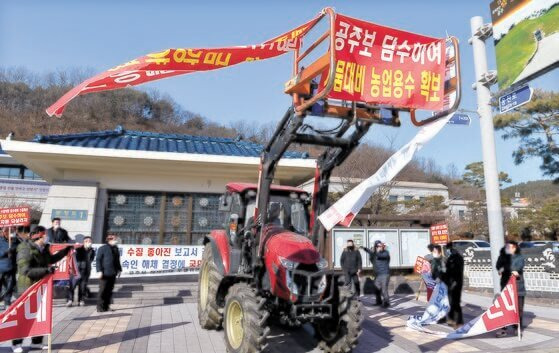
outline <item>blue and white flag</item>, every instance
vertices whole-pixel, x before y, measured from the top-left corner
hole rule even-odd
[[[448,313],[450,308],[448,296],[448,287],[442,282],[438,282],[434,288],[433,293],[425,311],[422,315],[410,316],[407,322],[407,326],[416,330],[424,331],[423,326],[438,322],[441,319],[445,317]]]

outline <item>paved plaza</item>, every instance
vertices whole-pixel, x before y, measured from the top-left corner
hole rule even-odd
[[[130,353],[224,353],[223,331],[209,331],[201,329],[198,323],[196,304],[196,282],[181,282],[172,284],[117,284],[114,312],[97,313],[94,305],[67,308],[57,301],[54,312],[53,352]],[[559,352],[559,309],[530,305],[526,306],[526,322],[528,326],[520,343],[516,337],[495,338],[493,333],[457,341],[449,341],[439,337],[410,330],[405,325],[408,316],[420,312],[425,306],[424,297],[417,301],[413,295],[393,296],[391,309],[384,310],[372,305],[372,297],[366,296],[363,301],[364,318],[363,331],[356,353],[377,352],[411,353],[423,352]],[[298,353],[320,351],[317,347],[310,328],[306,326],[298,330],[289,332],[277,327],[272,328],[267,352]],[[480,295],[464,294],[464,314],[466,320],[474,318],[490,305],[491,299]],[[432,330],[445,331],[450,329],[443,325],[433,325]],[[10,352],[9,343],[3,343],[0,352]]]

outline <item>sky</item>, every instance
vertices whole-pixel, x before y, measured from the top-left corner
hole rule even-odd
[[[462,63],[463,93],[461,108],[473,111],[477,110],[475,93],[470,87],[475,80],[471,45],[468,44],[471,17],[481,15],[485,22],[490,22],[489,1],[471,0],[467,1],[403,0],[381,1],[320,1],[316,0],[298,1],[113,1],[0,1],[0,67],[20,66],[38,74],[71,68],[88,68],[100,72],[145,54],[175,47],[218,47],[260,43],[297,26],[312,18],[325,6],[333,6],[337,12],[364,20],[436,37],[444,37],[447,33],[459,37]],[[233,122],[243,120],[259,124],[278,121],[290,104],[290,97],[283,93],[283,85],[291,76],[292,58],[290,54],[274,59],[236,66],[211,72],[190,74],[137,86],[143,89],[154,89],[169,95],[186,109],[200,114],[212,121],[228,125]],[[476,113],[469,113],[473,123],[469,126],[448,126],[418,153],[419,157],[434,159],[443,169],[453,163],[461,173],[468,163],[482,160],[479,119]],[[518,166],[513,163],[512,153],[516,146],[516,141],[504,141],[497,131],[496,138],[498,168],[510,174],[513,184],[543,178],[539,168],[540,160],[530,160]],[[415,136],[417,129],[406,118],[401,128],[373,126],[366,137],[367,142],[398,148]],[[531,82],[531,87],[555,90],[559,79],[559,69]],[[496,69],[492,40],[487,40],[489,68]]]

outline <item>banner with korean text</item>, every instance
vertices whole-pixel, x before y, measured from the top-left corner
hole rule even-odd
[[[445,71],[445,40],[429,37],[368,22],[337,14],[335,25],[336,72],[333,89],[328,96],[335,99],[358,101],[399,107],[432,110],[443,110]]]
[[[446,52],[444,39],[429,37],[352,18],[337,13],[334,20],[334,48],[326,48],[336,52],[335,75],[334,86],[328,98],[365,102],[378,105],[388,105],[403,108],[433,110],[443,110]],[[274,38],[260,44],[218,48],[173,48],[148,54],[112,68],[85,81],[73,88],[46,110],[49,115],[60,116],[69,102],[79,95],[96,92],[123,88],[174,76],[224,68],[242,63],[273,58],[300,49],[303,37],[320,18],[324,11],[318,16],[304,24]],[[327,76],[327,71],[321,75],[320,81],[325,85]]]
[[[0,313],[0,342],[27,337],[47,335],[52,333],[52,320],[53,276],[49,275],[44,278],[30,287],[13,303],[7,308],[4,312]]]
[[[29,225],[30,221],[30,207],[14,207],[12,208],[0,208],[0,227],[6,227],[25,226]]]
[[[188,273],[198,273],[201,264],[204,247],[195,245],[118,245],[122,269],[121,277],[148,276],[174,275]],[[95,277],[96,271],[95,260],[92,265],[92,277]],[[94,247],[97,250],[102,244],[95,244]]]

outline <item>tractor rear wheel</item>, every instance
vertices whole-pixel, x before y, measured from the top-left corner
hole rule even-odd
[[[230,288],[227,294],[224,312],[224,328],[227,351],[231,353],[255,353],[260,352],[266,347],[265,340],[270,331],[267,322],[270,313],[264,309],[265,299],[259,296],[256,290],[245,283],[237,283]]]
[[[346,288],[340,288],[339,302],[338,306],[339,320],[322,320],[314,324],[316,336],[319,341],[319,348],[328,353],[332,353],[349,352],[357,345],[358,339],[362,332],[361,326],[362,322],[361,304]]]
[[[222,312],[217,303],[217,294],[218,288],[223,277],[218,271],[214,262],[212,245],[208,242],[205,246],[199,277],[198,296],[198,315],[200,326],[206,329],[218,329],[221,327],[223,316]]]

